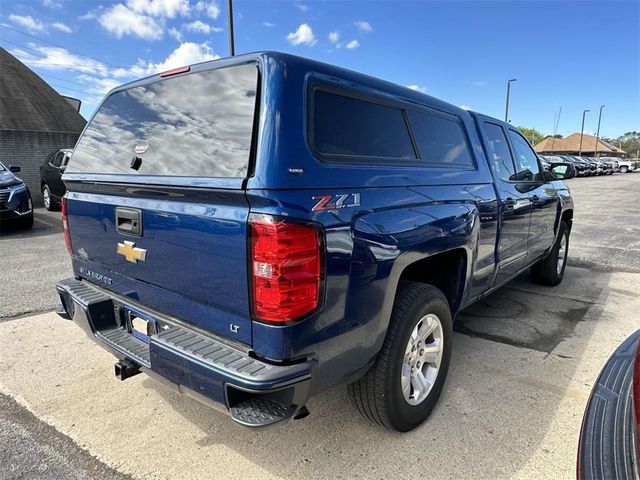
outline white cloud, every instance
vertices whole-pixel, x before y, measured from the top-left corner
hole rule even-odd
[[[289,33],[286,38],[291,45],[295,46],[303,44],[309,46],[314,46],[317,42],[317,40],[313,33],[312,28],[306,23],[302,23],[295,32]]]
[[[338,31],[330,32],[330,33],[328,37],[330,41],[330,42],[335,44],[339,41],[340,35]]]
[[[52,71],[79,72],[75,79],[86,85],[83,101],[86,103],[97,104],[103,95],[115,87],[134,79],[154,74],[174,68],[220,58],[207,42],[199,44],[190,42],[183,42],[162,61],[157,63],[141,59],[129,68],[110,68],[101,62],[85,57],[76,55],[63,48],[30,46],[39,53],[28,52],[21,49],[16,49],[11,52],[24,63],[30,66]]]
[[[473,84],[471,85],[476,86],[486,86],[487,84],[487,82],[485,81],[475,81],[471,83]]]
[[[128,35],[148,40],[157,40],[163,37],[163,23],[150,16],[142,14],[131,9],[122,4],[117,4],[109,9],[99,17],[99,22],[104,29],[113,34],[118,38]]]
[[[45,32],[45,26],[43,22],[30,16],[25,16],[21,15],[11,14],[9,16],[9,20],[14,23],[20,26],[26,28],[30,32],[34,33],[41,32]]]
[[[182,42],[182,37],[183,39],[182,33],[174,27],[171,27],[168,31],[167,33],[173,38],[179,42]]]
[[[51,25],[53,28],[66,33],[72,33],[72,29],[68,26],[65,24],[60,22],[56,22]]]
[[[310,7],[307,5],[297,2],[293,4],[295,7],[304,12],[308,11]]]
[[[360,20],[361,21],[356,21],[354,24],[358,30],[362,33],[368,33],[373,31],[373,29],[370,23],[366,21]]]
[[[189,31],[198,33],[209,34],[213,28],[211,26],[199,20],[195,21],[184,25],[184,28]]]
[[[77,55],[63,48],[53,47],[38,47],[34,45],[32,49],[37,51],[39,55],[32,53],[28,53],[19,49],[12,52],[22,61],[28,65],[42,68],[48,70],[65,70],[78,71],[84,73],[103,76],[108,74],[108,69],[103,63],[87,57]]]
[[[221,12],[219,5],[216,1],[212,1],[208,2],[203,0],[197,2],[195,7],[197,11],[204,12],[211,18],[216,19],[218,18]]]
[[[155,17],[159,17],[174,18],[178,15],[185,16],[189,15],[189,0],[127,0],[126,4],[128,8],[138,13]]]
[[[359,43],[357,40],[353,40],[349,42],[344,46],[348,49],[354,49],[358,48],[360,44]]]
[[[418,85],[408,85],[407,88],[423,93],[426,93],[427,91],[427,87]]]
[[[463,104],[459,106],[461,107],[459,108],[466,110],[472,110],[472,108],[470,106]]]
[[[62,8],[62,4],[53,0],[43,0],[42,3],[44,7],[53,9],[57,9]]]
[[[270,22],[264,21],[266,22],[262,22],[262,25],[266,27],[275,27],[275,24]]]

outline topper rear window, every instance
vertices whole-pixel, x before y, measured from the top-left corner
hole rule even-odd
[[[93,118],[79,141],[66,171],[73,173],[97,173],[143,175],[214,177],[245,177],[248,171],[258,84],[258,68],[253,63],[172,77],[118,92],[107,98]]]

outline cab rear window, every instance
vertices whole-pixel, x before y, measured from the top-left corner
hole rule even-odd
[[[371,159],[403,159],[416,160],[416,155],[405,118],[404,112],[400,109],[322,90],[315,90],[313,101],[312,142],[317,152],[330,160]]]
[[[248,170],[258,83],[258,71],[256,65],[248,64],[172,77],[115,93],[104,102],[81,137],[66,171],[76,173],[95,173],[170,176],[227,177],[246,177]]]

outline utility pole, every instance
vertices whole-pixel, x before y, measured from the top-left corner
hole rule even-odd
[[[551,150],[553,151],[554,146],[558,128],[561,114],[562,110],[562,106],[560,106],[557,118],[554,126],[554,130],[552,139]]]
[[[579,158],[582,154],[583,134],[584,130],[584,126],[586,113],[590,111],[591,110],[584,110],[583,112],[582,121],[581,134],[580,138],[579,155],[578,154]]]
[[[233,9],[232,0],[228,0],[228,20],[229,40],[229,44],[230,56],[234,56],[235,54],[234,38],[233,15]]]
[[[602,111],[605,106],[606,105],[601,105],[599,113],[596,140],[594,155],[596,157],[598,157],[597,151],[598,147],[599,139],[599,134],[601,123],[601,121]]]
[[[510,86],[511,82],[514,82],[518,80],[514,78],[507,81],[506,103],[505,110],[505,122],[509,123],[508,122],[509,103],[510,99]]]

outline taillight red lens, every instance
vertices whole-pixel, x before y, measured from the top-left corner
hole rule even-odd
[[[61,204],[61,210],[62,222],[64,237],[65,242],[67,250],[70,255],[72,254],[72,248],[71,243],[68,223],[67,204],[67,199],[66,194],[62,197]]]
[[[271,322],[286,322],[297,319],[311,312],[319,305],[321,288],[321,247],[319,230],[311,226],[292,223],[267,215],[252,215],[250,219],[251,237],[251,270],[253,294],[253,314],[255,319]]]

